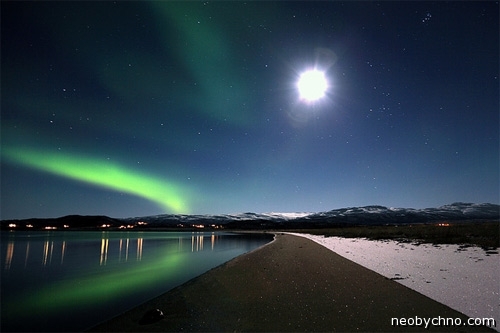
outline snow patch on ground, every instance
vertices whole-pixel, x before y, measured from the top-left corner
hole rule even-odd
[[[496,329],[500,331],[500,255],[497,248],[497,253],[487,253],[479,247],[466,247],[458,245],[448,244],[437,245],[424,243],[403,243],[395,241],[379,241],[356,238],[328,237],[306,234],[292,233],[298,236],[306,237],[344,257],[450,307],[471,317],[478,318],[495,318],[497,325]]]

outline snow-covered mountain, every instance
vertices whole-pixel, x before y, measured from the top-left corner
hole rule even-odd
[[[245,212],[247,213],[231,214],[209,215],[196,215],[174,214],[165,214],[152,216],[128,218],[122,219],[125,222],[134,222],[141,221],[146,222],[151,225],[152,224],[200,224],[204,225],[217,224],[225,224],[233,222],[248,222],[257,221],[280,222],[287,222],[310,215],[312,213],[277,213],[273,212],[269,213],[257,213]]]
[[[404,208],[388,208],[384,206],[371,206],[344,208],[313,214],[300,218],[301,221],[323,221],[343,223],[372,224],[422,223],[426,222],[447,220],[500,219],[500,205],[486,203],[480,204],[466,203],[458,202],[449,205],[445,205],[437,208],[426,208],[422,209]]]
[[[438,221],[481,220],[500,220],[500,205],[486,203],[482,204],[464,203],[459,202],[435,208],[416,209],[408,208],[389,208],[382,206],[353,207],[337,209],[325,212],[315,213],[251,213],[212,215],[191,215],[169,214],[118,219],[105,216],[87,216],[71,215],[58,218],[17,220],[0,220],[0,228],[9,230],[14,229],[24,229],[28,230],[41,229],[58,229],[123,228],[129,226],[155,228],[214,226],[223,226],[228,229],[258,229],[327,227],[337,225],[373,225],[419,223]]]
[[[486,203],[480,204],[459,202],[435,208],[416,209],[410,208],[390,208],[383,206],[372,206],[343,208],[319,213],[252,213],[209,215],[174,215],[170,214],[122,219],[126,222],[144,221],[151,225],[170,225],[175,224],[188,225],[192,224],[207,225],[215,224],[220,225],[236,225],[248,227],[269,226],[284,224],[289,225],[298,223],[319,224],[388,224],[411,223],[423,223],[427,222],[449,220],[500,219],[500,205]]]

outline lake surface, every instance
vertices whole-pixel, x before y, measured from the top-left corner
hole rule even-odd
[[[272,235],[260,234],[240,234],[221,232],[125,232],[75,231],[5,232],[1,231],[1,331],[79,331],[87,329],[167,291],[237,256],[259,247],[272,240]]]

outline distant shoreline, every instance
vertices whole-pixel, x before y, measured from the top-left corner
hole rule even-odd
[[[117,231],[174,232],[213,232],[217,231],[238,232],[295,232],[319,235],[352,238],[366,238],[374,240],[385,239],[413,242],[420,242],[438,244],[456,244],[475,245],[481,247],[486,251],[500,248],[500,220],[490,219],[459,220],[453,221],[434,221],[425,223],[403,224],[387,224],[375,225],[341,224],[319,225],[312,223],[300,225],[294,223],[258,228],[254,226],[250,227],[241,226],[236,224],[216,227],[173,227],[142,225],[136,225],[132,228],[122,228],[109,224],[108,217],[85,217],[80,220],[73,220],[73,227],[64,227],[69,219],[34,219],[18,221],[15,227],[9,227],[10,221],[2,221],[1,230],[44,231],[106,231],[113,232]],[[107,222],[106,227],[89,227],[88,223],[103,222],[102,218]],[[25,227],[29,224],[33,227]]]

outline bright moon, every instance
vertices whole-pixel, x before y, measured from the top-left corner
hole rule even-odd
[[[300,77],[297,85],[301,99],[312,102],[322,98],[325,94],[328,87],[328,83],[323,72],[316,70],[310,70],[303,73]]]

